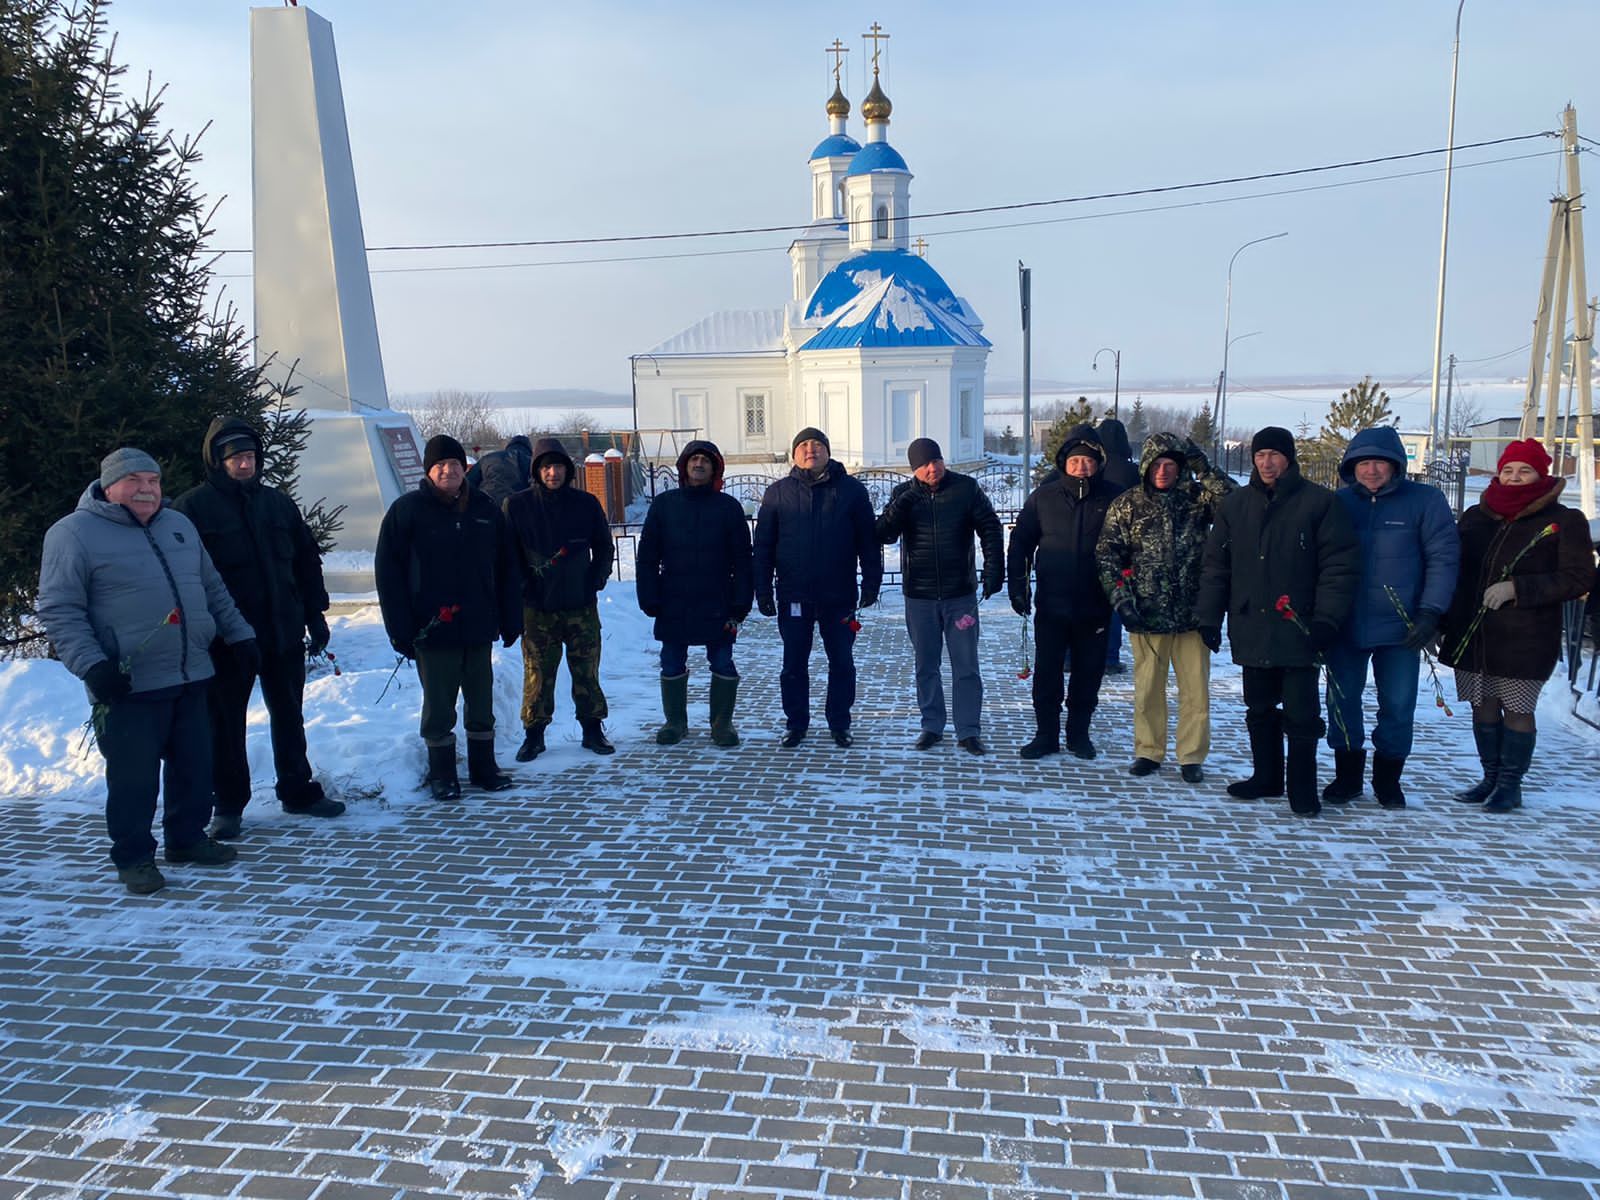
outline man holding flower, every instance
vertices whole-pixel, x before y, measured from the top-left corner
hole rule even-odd
[[[155,863],[151,828],[165,768],[163,838],[167,862],[219,867],[235,859],[235,849],[207,837],[205,826],[211,812],[211,740],[206,694],[215,670],[209,649],[217,638],[250,674],[261,663],[253,629],[239,613],[192,523],[162,498],[160,465],[144,451],[126,446],[106,456],[73,513],[54,523],[44,541],[37,610],[58,657],[86,686],[92,700],[94,733],[106,764],[106,822],[118,878],[131,893],[148,895],[166,885]]]

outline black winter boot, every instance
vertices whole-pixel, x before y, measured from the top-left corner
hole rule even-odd
[[[1025,760],[1034,760],[1060,753],[1061,747],[1058,723],[1056,728],[1048,731],[1040,725],[1032,740],[1019,749],[1019,757]]]
[[[1234,797],[1244,799],[1276,798],[1284,795],[1284,753],[1281,714],[1274,712],[1260,718],[1247,715],[1246,722],[1251,751],[1253,770],[1252,777],[1228,785],[1227,792]]]
[[[461,791],[456,768],[456,748],[453,742],[446,745],[428,747],[428,769],[427,782],[433,799],[437,801],[455,801],[461,799]]]
[[[1483,768],[1484,776],[1480,782],[1462,791],[1454,793],[1450,798],[1461,803],[1476,804],[1485,802],[1494,791],[1497,783],[1500,769],[1503,724],[1483,725],[1474,722],[1472,728],[1475,745]]]
[[[1335,750],[1336,776],[1322,791],[1322,801],[1330,803],[1343,804],[1360,797],[1363,791],[1363,780],[1367,758],[1366,750]]]
[[[493,738],[469,738],[467,742],[469,780],[473,785],[486,791],[504,791],[514,786],[514,780],[500,769],[496,762]]]
[[[514,755],[516,761],[522,762],[532,761],[545,751],[545,725],[536,725],[526,727],[524,740]]]
[[[688,672],[676,676],[660,678],[660,686],[665,722],[656,734],[656,742],[660,745],[672,745],[682,741],[687,732],[687,702]]]
[[[1398,809],[1406,807],[1406,798],[1400,782],[1406,759],[1376,754],[1373,761],[1372,782],[1373,793],[1382,807],[1386,809]]]
[[[590,718],[579,721],[583,732],[581,742],[582,747],[600,755],[609,755],[615,753],[615,748],[606,737],[601,720],[597,718]]]
[[[739,736],[733,724],[733,717],[739,682],[738,677],[724,676],[713,673],[710,682],[710,717],[712,742],[717,746],[727,748],[739,745]]]
[[[1501,737],[1500,766],[1495,789],[1485,805],[1484,812],[1507,813],[1521,807],[1521,784],[1532,758],[1536,743],[1536,731],[1525,732],[1504,728]]]
[[[1287,793],[1292,812],[1297,816],[1312,817],[1320,813],[1321,805],[1317,797],[1317,768],[1316,759],[1318,739],[1298,737],[1288,740],[1287,777]]]

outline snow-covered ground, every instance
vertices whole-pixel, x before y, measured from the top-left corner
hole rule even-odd
[[[377,604],[366,602],[357,610],[330,618],[331,650],[342,674],[335,676],[326,661],[316,660],[307,683],[304,709],[310,745],[338,745],[337,756],[314,756],[338,794],[399,798],[415,794],[425,762],[416,733],[419,695],[414,665],[397,659],[384,634]],[[0,664],[0,794],[36,797],[77,807],[99,805],[104,763],[83,732],[89,708],[83,688],[56,660],[30,659]],[[603,677],[613,727],[630,736],[645,736],[659,720],[657,649],[648,619],[638,610],[632,583],[613,580],[600,595]],[[1541,725],[1567,729],[1600,752],[1600,731],[1578,721],[1573,709],[1600,724],[1600,707],[1591,693],[1579,701],[1568,694],[1561,667],[1546,686],[1538,709]],[[1418,718],[1426,736],[1444,736],[1458,744],[1463,758],[1471,758],[1468,706],[1457,704],[1450,671],[1439,670],[1452,718],[1434,705],[1432,688],[1424,669]],[[495,649],[495,703],[503,757],[518,735],[522,669],[520,646]],[[249,716],[248,751],[258,794],[270,795],[272,765],[265,709],[257,693]],[[551,730],[553,755],[578,757],[576,725],[560,720]],[[1600,791],[1586,777],[1561,799],[1600,807]],[[899,622],[899,594],[891,588],[874,617]],[[1214,687],[1237,676],[1225,650],[1215,659]],[[990,655],[1012,655],[1012,644],[989,635],[983,646]],[[984,612],[1010,622],[1003,595],[992,599]],[[564,712],[569,681],[564,664],[557,684]],[[896,547],[889,547],[888,565],[897,566]],[[1578,682],[1587,680],[1587,662]]]

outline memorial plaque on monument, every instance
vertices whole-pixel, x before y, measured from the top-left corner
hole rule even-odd
[[[379,431],[383,445],[390,463],[405,490],[413,490],[418,486],[424,474],[421,454],[417,446],[412,427],[379,426]]]

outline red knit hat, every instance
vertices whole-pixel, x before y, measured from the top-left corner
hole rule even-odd
[[[1497,471],[1504,468],[1508,463],[1519,462],[1533,467],[1541,476],[1548,475],[1552,460],[1539,441],[1531,438],[1511,442],[1506,446],[1497,463]]]

